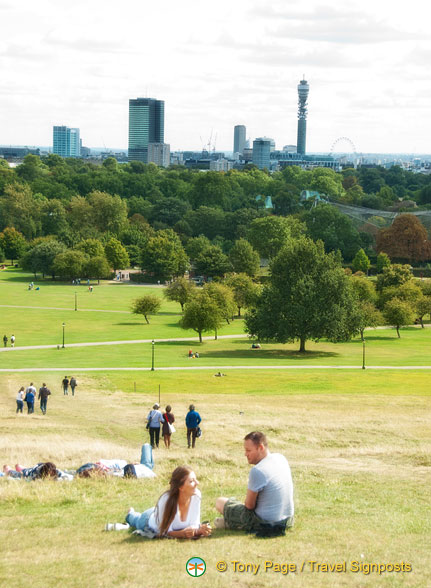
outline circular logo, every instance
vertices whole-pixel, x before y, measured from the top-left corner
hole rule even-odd
[[[206,563],[202,558],[198,557],[192,557],[187,561],[186,566],[186,570],[189,575],[195,577],[200,576],[204,574],[206,570]]]

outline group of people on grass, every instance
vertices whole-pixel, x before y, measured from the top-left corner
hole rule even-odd
[[[159,403],[155,403],[147,416],[147,428],[149,431],[151,448],[159,448],[160,430],[162,426],[162,434],[165,446],[169,449],[171,442],[171,436],[175,429],[173,425],[175,421],[171,406],[167,405],[163,414],[161,413]],[[185,422],[187,430],[187,440],[188,448],[195,448],[196,440],[200,435],[200,424],[202,420],[200,414],[195,410],[195,406],[191,404],[188,412],[185,418]]]
[[[217,498],[215,508],[222,516],[215,519],[214,526],[218,529],[227,529],[242,530],[260,537],[284,536],[286,529],[293,527],[294,515],[293,486],[290,467],[285,457],[278,453],[270,453],[265,433],[254,431],[244,437],[244,452],[249,464],[253,466],[250,471],[245,501],[241,502],[235,499],[224,497]],[[126,524],[135,528],[137,533],[149,538],[166,537],[190,539],[209,536],[213,531],[209,523],[200,521],[200,512],[202,495],[198,488],[199,482],[194,471],[188,465],[175,468],[171,476],[169,490],[162,494],[156,505],[141,513],[130,508],[126,516]]]
[[[37,394],[37,399],[40,400],[40,411],[45,415],[47,411],[47,407],[48,397],[52,394],[44,382],[40,388],[38,394],[36,388],[32,381],[26,389],[22,385],[17,393],[16,400],[16,413],[23,413],[24,403],[27,403],[27,414],[34,414],[34,406]]]
[[[78,384],[76,379],[73,375],[70,379],[66,376],[65,376],[62,381],[63,394],[68,396],[69,385],[73,396],[75,395],[75,388],[76,388]]]
[[[10,338],[10,346],[13,348],[15,345],[15,339],[16,339],[14,334],[12,334]],[[3,340],[4,347],[6,347],[8,346],[8,342],[9,340],[7,335],[5,334],[4,333]]]

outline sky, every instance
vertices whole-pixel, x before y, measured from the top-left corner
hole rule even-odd
[[[0,145],[52,145],[52,125],[79,126],[84,145],[91,147],[128,148],[128,98],[151,97],[165,101],[165,140],[173,150],[200,149],[209,142],[218,150],[233,150],[233,125],[245,124],[249,140],[263,136],[274,138],[277,148],[296,143],[297,121],[297,85],[304,76],[310,86],[307,128],[307,151],[329,152],[337,139],[348,137],[358,153],[396,152],[431,153],[431,40],[429,25],[430,10],[424,0],[410,0],[402,3],[385,0],[331,2],[315,0],[218,0],[211,2],[192,0],[153,2],[149,0],[67,0],[0,0]],[[335,151],[352,150],[348,141],[337,141]]]

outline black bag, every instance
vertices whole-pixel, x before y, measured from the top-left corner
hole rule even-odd
[[[196,437],[201,437],[202,435],[202,431],[200,427],[198,425],[196,433]]]

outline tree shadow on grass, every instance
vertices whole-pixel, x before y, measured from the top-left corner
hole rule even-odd
[[[300,352],[297,350],[275,349],[268,349],[252,350],[240,349],[226,350],[206,350],[201,353],[205,356],[205,358],[247,359],[257,359],[257,358],[266,360],[277,359],[305,360],[323,358],[333,358],[341,356],[337,352],[318,351],[315,350],[311,351]]]

